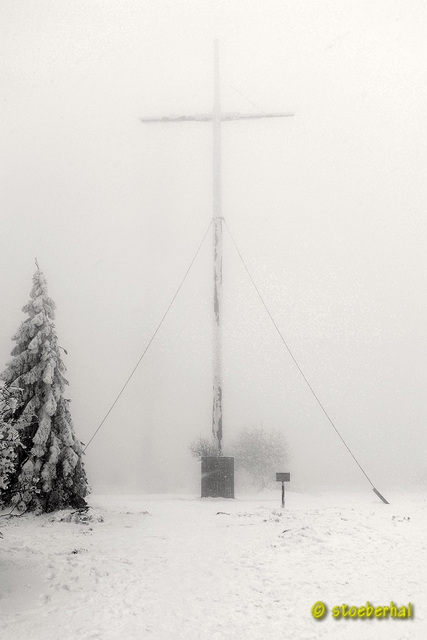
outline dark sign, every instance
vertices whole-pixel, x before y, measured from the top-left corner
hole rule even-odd
[[[290,473],[286,472],[282,473],[276,473],[276,481],[285,482],[289,482],[290,480]]]

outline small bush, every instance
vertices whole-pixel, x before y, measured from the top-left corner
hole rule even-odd
[[[189,447],[192,456],[200,461],[202,457],[214,457],[219,455],[218,449],[216,445],[207,439],[202,437],[200,437],[192,442]]]
[[[241,431],[230,447],[231,453],[235,458],[235,466],[237,471],[243,471],[250,480],[251,484],[261,489],[274,484],[275,480],[275,473],[282,470],[288,459],[288,453],[286,444],[283,435],[279,430],[267,431],[259,427],[253,428],[246,428]]]

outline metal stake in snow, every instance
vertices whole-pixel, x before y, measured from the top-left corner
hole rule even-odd
[[[221,327],[222,323],[222,221],[221,160],[221,123],[225,121],[285,117],[293,116],[293,113],[264,113],[252,114],[226,113],[221,112],[220,97],[219,50],[218,41],[214,40],[214,99],[213,112],[209,114],[203,114],[141,119],[142,123],[180,123],[193,121],[213,123],[213,236],[214,246],[213,269],[214,284],[213,307],[213,391],[212,432],[217,442],[219,455],[222,454],[222,335]]]

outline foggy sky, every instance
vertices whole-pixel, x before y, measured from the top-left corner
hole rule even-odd
[[[56,326],[60,344],[65,348],[73,419],[78,436],[87,443],[144,350],[184,274],[212,216],[211,126],[207,123],[142,125],[139,117],[210,112],[213,100],[213,38],[220,39],[222,106],[226,111],[294,111],[295,118],[223,124],[223,213],[254,278],[294,354],[334,421],[373,481],[384,486],[426,478],[427,264],[426,3],[400,0],[269,1],[45,1],[24,4],[5,0],[0,4],[1,63],[1,284],[0,369],[6,365],[30,290],[36,256],[57,306]],[[197,464],[189,456],[188,443],[200,434],[209,438],[211,426],[212,242],[209,236],[169,316],[121,399],[87,451],[86,466],[94,489],[113,484],[127,489],[164,490],[187,485],[197,493]],[[225,232],[224,243],[224,446],[243,425],[283,429],[293,455],[289,467],[296,485],[326,480],[370,488],[321,412],[276,335]]]

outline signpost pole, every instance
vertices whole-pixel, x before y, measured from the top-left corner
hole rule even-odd
[[[276,481],[281,482],[282,488],[282,501],[281,505],[283,509],[285,506],[285,490],[284,483],[290,481],[290,473],[288,472],[279,472],[277,473],[276,474]]]

